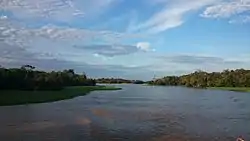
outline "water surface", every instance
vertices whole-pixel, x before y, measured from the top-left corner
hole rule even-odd
[[[68,100],[49,103],[0,107],[0,139],[4,141],[50,141],[54,140],[63,141],[116,141],[120,140],[141,141],[163,141],[170,140],[172,141],[201,140],[205,141],[224,140],[234,141],[238,136],[243,136],[246,140],[250,140],[250,93],[244,93],[214,90],[209,90],[191,89],[179,87],[162,87],[135,85],[117,85],[124,90],[116,91],[97,91],[87,95]]]

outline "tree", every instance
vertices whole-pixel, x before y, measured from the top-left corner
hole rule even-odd
[[[181,85],[189,87],[198,87],[202,88],[207,87],[250,87],[250,70],[238,69],[236,70],[225,70],[221,73],[217,72],[208,73],[200,70],[190,74],[181,76],[167,76],[163,78],[155,80],[156,81],[150,81],[151,84],[160,85],[173,85],[173,86],[177,85]]]
[[[30,90],[56,90],[61,89],[66,86],[82,86],[84,85],[89,86],[96,85],[95,80],[89,79],[87,78],[86,74],[81,75],[75,74],[74,70],[73,69],[65,70],[62,72],[58,71],[60,72],[52,71],[53,72],[36,71],[34,66],[29,65],[24,65],[20,68],[9,68],[11,69],[0,68],[0,88],[1,90],[5,89],[9,89]]]

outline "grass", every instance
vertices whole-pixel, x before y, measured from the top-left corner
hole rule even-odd
[[[250,88],[248,87],[210,87],[207,89],[212,89],[225,90],[231,91],[244,92],[250,92]]]
[[[8,90],[0,91],[0,106],[14,105],[18,105],[36,103],[40,103],[57,101],[61,100],[70,99],[78,96],[82,96],[87,94],[92,91],[101,90],[119,90],[122,88],[118,88],[110,86],[78,86],[76,87],[67,87],[61,90],[55,91],[28,91],[12,90]]]

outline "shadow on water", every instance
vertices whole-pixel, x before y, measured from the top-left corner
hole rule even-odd
[[[141,141],[165,141],[169,140],[174,141],[199,141],[201,140],[206,141],[217,140],[234,141],[238,136],[242,135],[246,140],[250,140],[250,95],[247,93],[239,93],[223,91],[191,89],[178,87],[155,87],[136,85],[119,85],[124,89],[120,91],[104,92],[93,92],[89,95],[65,101],[50,103],[21,106],[16,106],[0,107],[0,139],[5,141],[18,141],[22,140],[29,141],[48,141],[52,140],[69,141]]]

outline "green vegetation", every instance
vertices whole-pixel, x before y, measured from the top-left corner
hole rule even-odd
[[[225,90],[231,91],[244,92],[250,92],[250,87],[210,87],[207,89],[212,89]]]
[[[118,88],[110,86],[77,86],[73,87],[67,87],[63,89],[54,91],[34,91],[14,90],[4,90],[0,91],[1,94],[0,103],[1,106],[12,105],[28,104],[33,103],[40,103],[56,101],[61,100],[70,99],[78,96],[82,96],[92,91],[99,90],[119,90],[122,88]]]
[[[118,78],[99,78],[101,79],[96,79],[96,82],[99,83],[114,84],[144,84],[144,81],[138,80],[129,80]]]
[[[8,69],[0,67],[0,90],[59,90],[65,88],[63,87],[72,86],[93,86],[97,83],[94,80],[90,79],[88,79],[85,73],[81,75],[75,73],[73,69],[65,70],[56,72],[56,71],[49,72],[39,71],[35,70],[35,67],[29,65],[25,65],[20,68],[12,68]]]
[[[222,72],[214,72],[210,73],[202,71],[197,71],[193,73],[187,75],[179,76],[168,76],[163,78],[148,82],[148,84],[155,85],[162,85],[179,86],[183,86],[199,88],[208,88],[212,87],[212,88],[228,90],[241,91],[249,91],[250,83],[250,70],[238,69],[236,70],[225,70]]]
[[[0,66],[0,105],[12,105],[34,103],[38,103],[54,101],[73,98],[77,96],[84,95],[94,90],[116,90],[120,88],[104,86],[95,86],[96,84],[95,80],[87,78],[86,74],[84,73],[81,75],[75,73],[73,69],[58,71],[47,72],[35,70],[35,67],[29,65],[25,65],[20,68],[13,68],[7,69]]]

